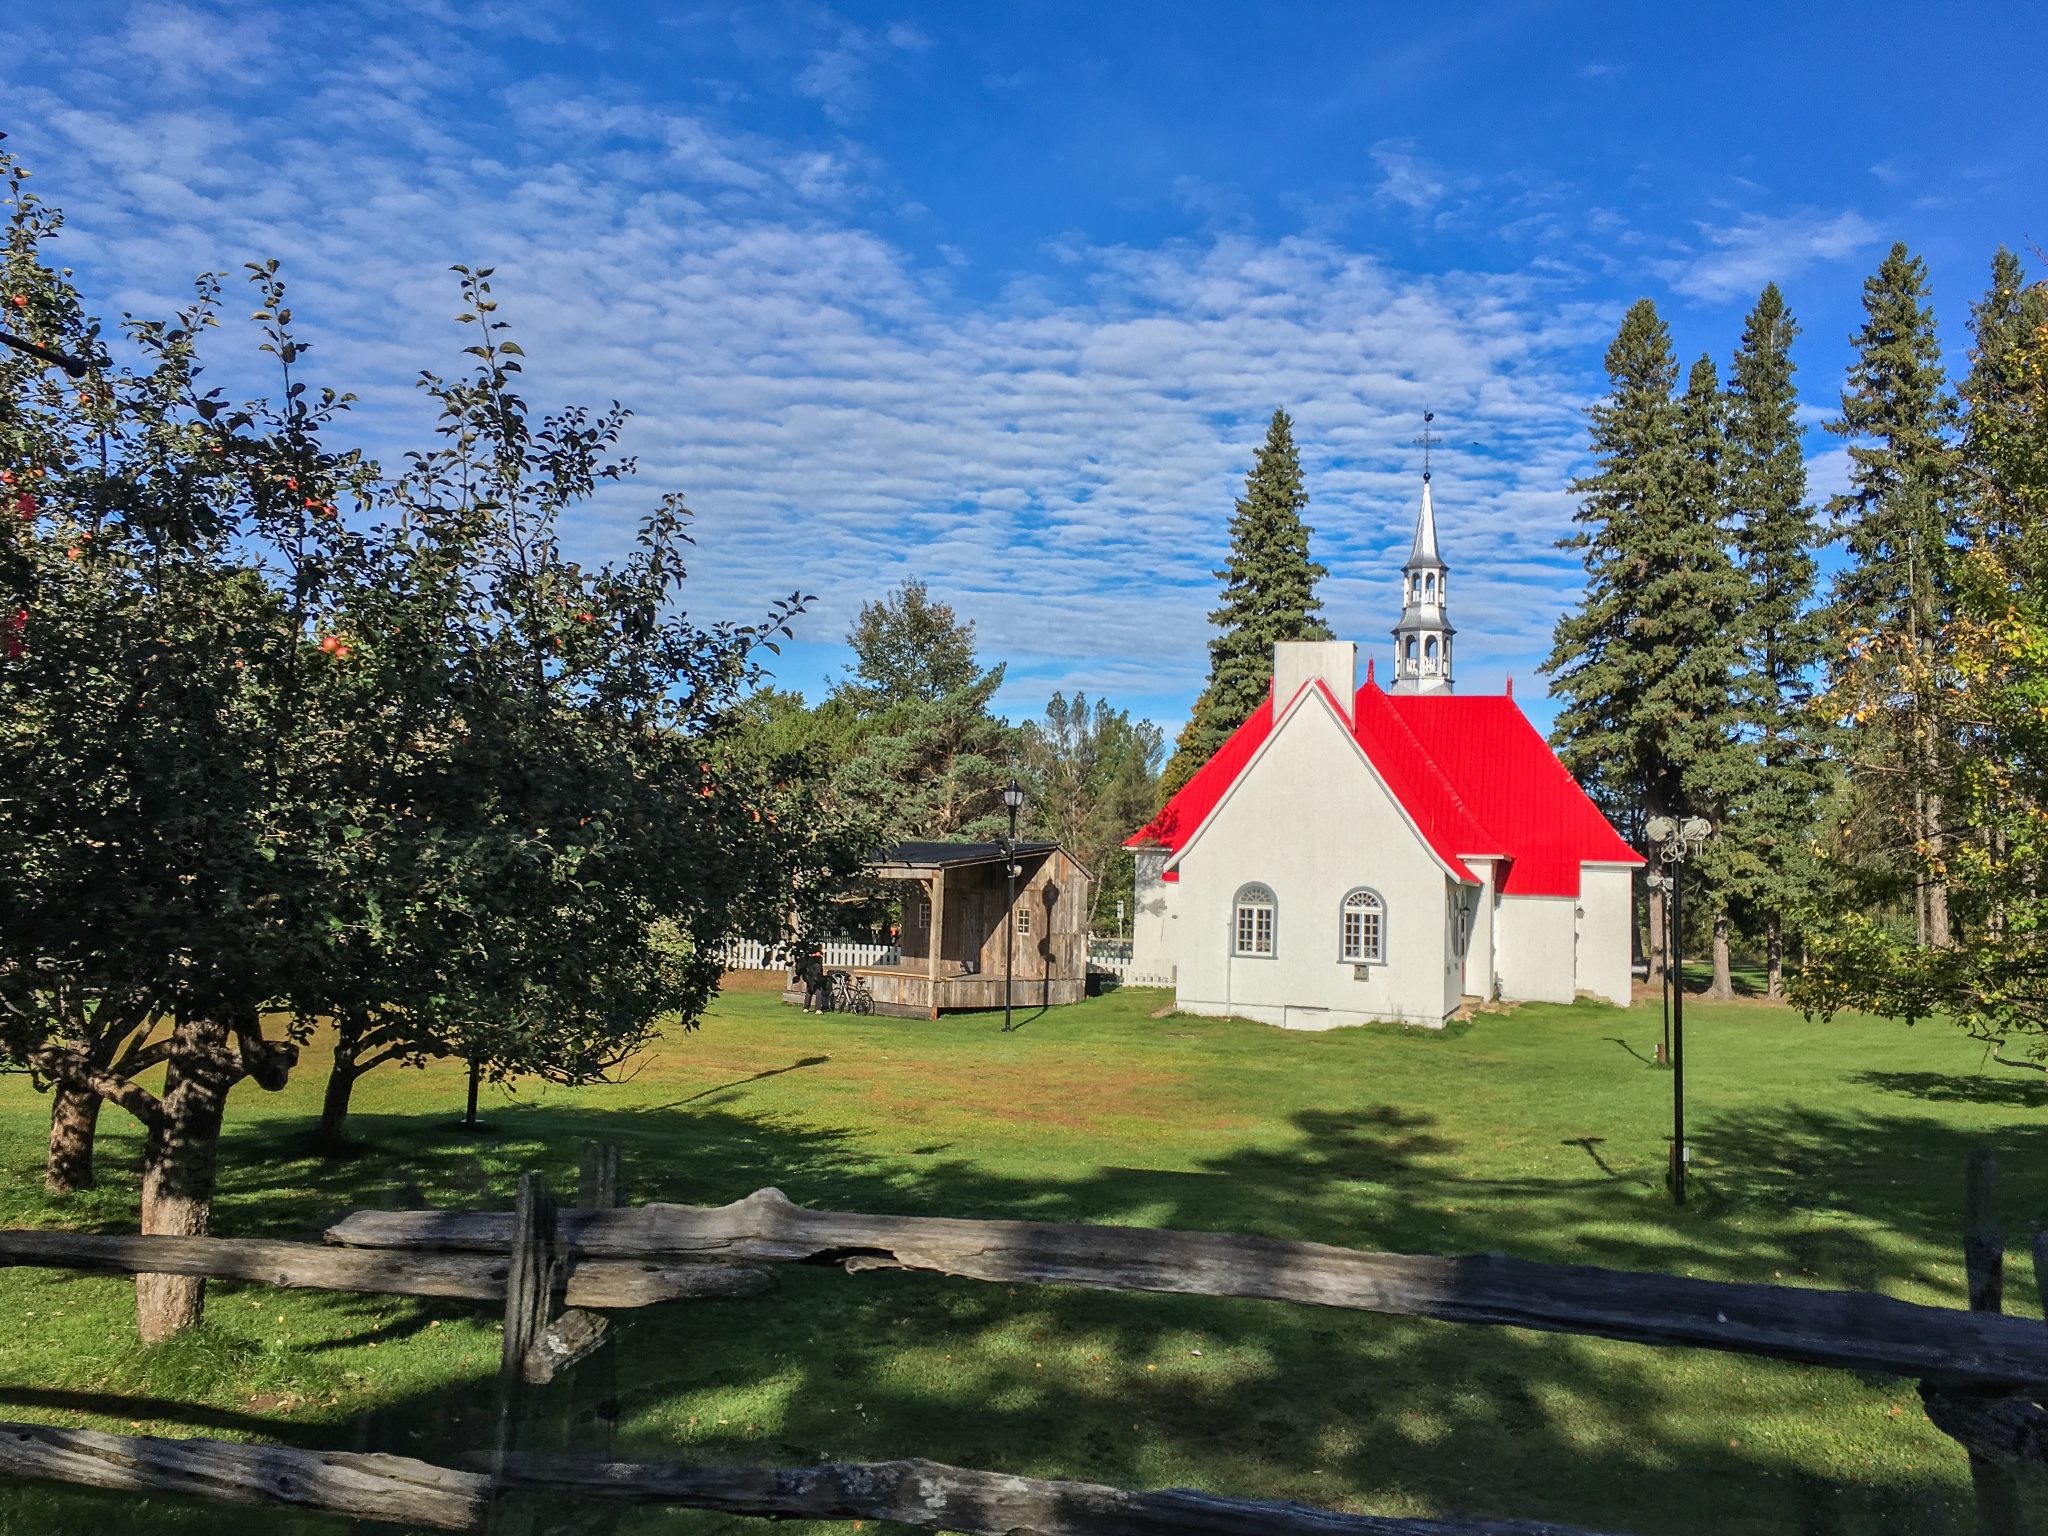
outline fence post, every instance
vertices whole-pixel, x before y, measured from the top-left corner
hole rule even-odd
[[[579,1180],[578,1207],[586,1209],[617,1208],[625,1204],[620,1174],[620,1152],[616,1145],[587,1140],[583,1152]]]
[[[1972,1149],[1966,1165],[1964,1252],[1970,1310],[2002,1312],[2004,1245],[1998,1209],[1996,1158],[1990,1148],[1982,1146]],[[1980,1530],[1987,1536],[2028,1536],[2028,1526],[2021,1508],[2016,1474],[2012,1467],[1972,1452],[1969,1457],[1974,1497]]]
[[[547,1328],[562,1261],[559,1249],[555,1203],[540,1173],[529,1171],[521,1175],[515,1209],[514,1229],[507,1281],[501,1361],[501,1380],[509,1383],[524,1376],[528,1354],[539,1343]]]

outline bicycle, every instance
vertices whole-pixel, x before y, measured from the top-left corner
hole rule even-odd
[[[827,974],[831,989],[831,1004],[833,1011],[848,1012],[858,1015],[873,1015],[874,1001],[865,980],[843,971],[834,971]]]

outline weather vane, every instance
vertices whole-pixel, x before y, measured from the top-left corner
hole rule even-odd
[[[1424,426],[1421,435],[1412,440],[1412,445],[1422,447],[1424,454],[1423,478],[1427,483],[1431,477],[1431,454],[1433,447],[1442,443],[1444,439],[1430,430],[1430,424],[1434,418],[1433,412],[1425,410],[1423,417]]]

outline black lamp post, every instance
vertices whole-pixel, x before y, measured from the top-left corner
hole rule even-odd
[[[1660,936],[1660,943],[1655,957],[1660,981],[1660,999],[1662,1010],[1662,1042],[1658,1052],[1658,1063],[1670,1067],[1672,1054],[1671,1031],[1671,931],[1669,905],[1667,900]],[[1667,876],[1653,870],[1645,876],[1645,884],[1654,893],[1668,890],[1672,884]]]
[[[1005,964],[1005,1016],[1004,1033],[1013,1031],[1013,993],[1016,880],[1019,870],[1015,855],[1018,813],[1024,800],[1024,793],[1014,778],[1006,786],[1002,797],[1008,813],[1009,832],[1001,841],[1004,854],[1007,886]]]
[[[1645,828],[1646,840],[1664,868],[1662,877],[1669,891],[1670,901],[1667,935],[1682,932],[1681,870],[1688,857],[1698,853],[1713,834],[1713,824],[1704,817],[1686,817],[1682,821],[1666,816],[1651,817]],[[1681,969],[1673,980],[1671,1022],[1671,1065],[1673,1073],[1673,1136],[1670,1157],[1669,1183],[1676,1205],[1685,1204],[1688,1155],[1685,1141],[1683,1055],[1683,986]],[[1675,954],[1682,968],[1682,942],[1667,938],[1667,956]]]

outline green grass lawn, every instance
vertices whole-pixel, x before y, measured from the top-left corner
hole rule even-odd
[[[309,1142],[325,1060],[317,1044],[285,1094],[235,1090],[217,1233],[306,1237],[355,1206],[508,1205],[519,1169],[540,1167],[568,1194],[587,1137],[621,1144],[633,1199],[723,1203],[767,1184],[822,1207],[1231,1230],[1419,1253],[1483,1251],[1726,1278],[1868,1288],[1935,1305],[1961,1306],[1960,1195],[1965,1154],[1980,1141],[1999,1151],[2007,1225],[2018,1234],[2048,1201],[2048,1091],[1944,1027],[1849,1019],[1822,1026],[1756,1003],[1687,1008],[1695,1203],[1677,1213],[1662,1188],[1671,1078],[1650,1063],[1657,1010],[1531,1006],[1434,1033],[1383,1028],[1294,1035],[1238,1021],[1149,1017],[1166,995],[1134,990],[1032,1017],[1012,1036],[987,1015],[925,1021],[806,1017],[759,991],[732,992],[621,1084],[497,1097],[480,1139],[456,1133],[460,1071],[380,1072],[358,1089],[355,1156],[323,1159]],[[1521,1515],[1650,1536],[1666,1533],[1927,1533],[1971,1530],[1966,1458],[1924,1420],[1911,1383],[1725,1356],[1264,1303],[991,1286],[920,1275],[785,1269],[779,1293],[752,1301],[668,1305],[618,1316],[618,1339],[557,1406],[566,1446],[781,1463],[922,1455],[970,1466],[1146,1487],[1181,1485],[1384,1513]],[[20,1270],[1,1273],[0,1417],[175,1435],[207,1434],[451,1458],[489,1442],[498,1335],[484,1308],[213,1284],[204,1328],[154,1352],[135,1344],[131,1286],[114,1279]],[[140,1136],[117,1110],[103,1119],[101,1190],[54,1204],[39,1193],[46,1100],[12,1077],[0,1084],[0,1213],[8,1223],[134,1230]],[[0,1533],[76,1529],[103,1517],[134,1531],[340,1531],[342,1523],[15,1488],[0,1493]],[[694,1533],[751,1527],[722,1517],[649,1511],[575,1529]],[[2032,1276],[2022,1262],[2007,1289],[2032,1311]]]

